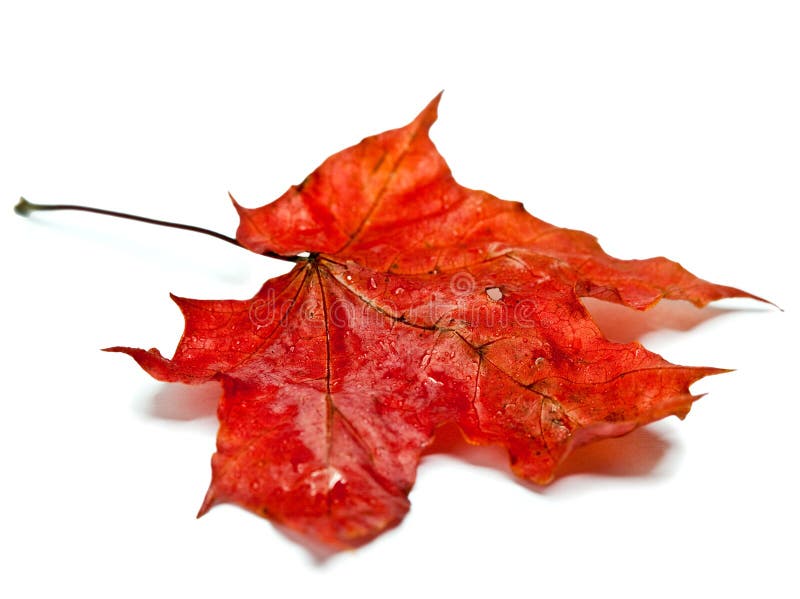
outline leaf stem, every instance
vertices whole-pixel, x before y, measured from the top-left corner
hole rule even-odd
[[[131,220],[151,224],[195,232],[211,236],[241,248],[247,249],[234,238],[212,230],[196,226],[150,218],[116,211],[78,205],[64,204],[36,204],[28,201],[22,196],[13,211],[22,216],[28,216],[35,211],[48,211],[69,210],[86,212]],[[285,256],[267,250],[262,255],[290,262],[296,262],[306,259],[300,256]]]

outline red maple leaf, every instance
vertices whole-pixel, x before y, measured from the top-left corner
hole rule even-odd
[[[312,538],[336,547],[356,546],[403,519],[421,455],[441,425],[455,423],[471,443],[506,446],[515,474],[536,483],[547,483],[570,450],[591,440],[618,435],[668,415],[685,416],[694,400],[688,385],[718,369],[675,366],[636,343],[612,343],[602,335],[579,298],[593,297],[644,310],[663,298],[687,300],[699,306],[724,297],[754,297],[740,290],[708,283],[665,258],[626,261],[612,258],[586,233],[552,226],[528,214],[521,205],[458,185],[427,134],[436,118],[437,96],[409,126],[379,134],[330,157],[302,183],[265,207],[250,209],[236,205],[241,220],[236,239],[253,252],[300,256],[292,272],[267,282],[253,299],[208,301],[174,298],[187,320],[184,333],[172,360],[153,349],[110,348],[130,355],[156,379],[194,384],[218,379],[225,389],[218,408],[220,427],[211,484],[199,514],[220,502],[233,502]]]

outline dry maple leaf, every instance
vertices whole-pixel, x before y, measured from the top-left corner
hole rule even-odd
[[[302,183],[265,207],[250,209],[235,205],[241,219],[236,240],[251,251],[292,256],[309,251],[288,274],[268,281],[253,299],[209,301],[174,298],[186,318],[185,331],[172,360],[153,349],[110,348],[130,355],[157,380],[192,384],[220,380],[224,390],[218,409],[220,425],[211,484],[199,514],[220,502],[233,502],[332,547],[357,546],[403,519],[421,455],[441,425],[455,423],[471,443],[506,446],[515,474],[536,483],[547,483],[571,449],[594,439],[616,436],[668,415],[685,416],[694,400],[688,385],[718,369],[675,366],[636,343],[612,343],[603,336],[578,298],[593,297],[644,310],[663,298],[689,300],[700,307],[712,300],[751,294],[702,281],[666,258],[620,261],[605,254],[591,235],[546,224],[527,213],[521,205],[458,185],[427,133],[436,118],[438,97],[408,126],[376,135],[329,158]]]

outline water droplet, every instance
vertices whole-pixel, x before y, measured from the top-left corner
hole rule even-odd
[[[370,288],[375,289],[377,289],[377,284],[374,278],[372,277],[370,277],[369,282]]]
[[[394,293],[397,295],[404,292],[404,288],[400,287],[398,287],[395,291]]]
[[[310,490],[313,495],[324,494],[331,490],[337,483],[344,481],[344,477],[340,471],[332,466],[328,466],[314,471],[308,477],[308,481]]]
[[[345,275],[347,276],[345,277],[348,282],[351,282],[352,280],[352,276],[348,274],[349,275]]]
[[[536,366],[540,366],[544,364],[545,360],[542,356],[536,358],[534,363]]]
[[[423,357],[421,361],[421,367],[424,368],[428,365],[431,359],[431,355],[427,352]]]
[[[503,294],[499,287],[490,287],[486,289],[486,293],[490,300],[494,301],[498,301],[503,298]]]

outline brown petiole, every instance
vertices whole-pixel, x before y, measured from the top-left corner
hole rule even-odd
[[[212,230],[196,226],[149,218],[116,211],[78,205],[64,204],[36,204],[28,201],[22,196],[14,209],[16,213],[22,216],[29,216],[32,212],[43,211],[69,210],[87,212],[120,218],[167,227],[185,230],[208,235],[245,249],[236,239]],[[307,259],[301,256],[285,256],[270,251],[261,254],[269,257],[291,262],[297,262]]]

